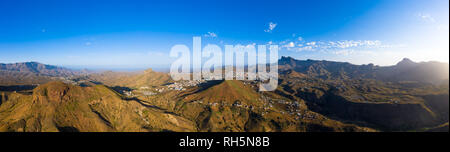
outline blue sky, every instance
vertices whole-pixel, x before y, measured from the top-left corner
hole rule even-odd
[[[48,64],[85,68],[148,68],[167,67],[174,59],[168,56],[171,47],[176,44],[184,44],[192,47],[192,36],[202,36],[202,44],[216,44],[222,47],[226,44],[258,45],[265,44],[275,44],[280,45],[279,55],[290,56],[300,59],[313,59],[343,61],[359,64],[373,63],[380,65],[392,65],[406,57],[416,61],[436,61],[449,62],[449,2],[445,0],[317,0],[303,1],[299,0],[255,1],[167,1],[98,0],[92,1],[76,0],[39,0],[1,0],[0,5],[0,63],[36,61]]]

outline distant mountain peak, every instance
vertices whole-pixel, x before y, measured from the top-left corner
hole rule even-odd
[[[144,73],[153,73],[153,70],[150,68],[149,68],[145,70]]]
[[[295,59],[289,56],[283,56],[282,55],[281,60],[288,60]]]
[[[21,62],[24,64],[43,64],[35,61],[31,61],[29,62]],[[19,62],[18,64],[20,64]]]
[[[24,62],[16,63],[4,64],[0,64],[0,70],[7,71],[24,72],[28,72],[36,74],[40,74],[50,76],[66,76],[73,75],[75,71],[61,67],[50,65],[48,65],[37,62],[31,61],[33,62]]]
[[[354,65],[347,62],[343,62],[310,60],[296,60],[290,57],[281,57],[279,64],[280,73],[290,75],[296,75],[288,70],[293,70],[296,72],[312,77],[316,77],[326,79],[346,79],[350,78],[359,79],[374,79],[393,82],[400,81],[413,81],[436,84],[440,84],[444,80],[448,80],[448,64],[436,62],[415,62],[408,58],[405,58],[393,66],[374,66],[373,64],[363,65]]]
[[[401,62],[413,62],[411,59],[407,58],[403,58]]]
[[[282,56],[279,61],[280,64],[292,64],[296,62],[296,59],[293,58],[288,56]]]
[[[397,65],[398,66],[403,66],[401,67],[407,66],[411,66],[417,64],[410,59],[408,58],[403,58],[402,61],[398,62]]]

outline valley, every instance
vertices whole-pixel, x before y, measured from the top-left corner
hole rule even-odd
[[[393,66],[383,67],[371,65],[357,65],[341,62],[306,60],[298,60],[288,57],[282,57],[279,61],[279,85],[275,91],[258,92],[258,81],[219,80],[181,81],[173,81],[168,73],[156,72],[150,69],[140,72],[96,72],[78,71],[35,63],[11,64],[1,64],[0,69],[0,131],[53,132],[158,132],[162,131],[187,132],[371,132],[394,131],[448,131],[449,100],[448,63],[416,63],[406,59]]]

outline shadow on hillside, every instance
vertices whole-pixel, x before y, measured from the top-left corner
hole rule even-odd
[[[128,87],[116,86],[112,87],[109,87],[112,89],[117,92],[121,94],[124,92],[122,91],[130,91],[134,90]]]
[[[57,127],[58,131],[63,132],[80,132],[77,128],[68,126],[63,126],[65,127]]]
[[[223,80],[210,80],[212,81],[207,81],[204,83],[199,84],[198,87],[201,88],[197,91],[202,91],[211,87],[219,84],[225,81]]]
[[[12,86],[0,86],[0,91],[7,91],[11,92],[12,91],[16,91],[18,92],[23,91],[32,90],[38,86],[36,85],[16,85]]]
[[[326,91],[326,95],[319,97],[314,93],[301,92],[294,95],[303,99],[310,110],[316,112],[333,119],[341,121],[345,123],[352,123],[360,126],[378,129],[385,131],[396,131],[413,130],[428,127],[436,126],[445,122],[448,121],[448,114],[445,110],[437,110],[437,108],[431,109],[435,112],[439,111],[443,113],[438,113],[437,117],[420,104],[395,104],[385,103],[379,104],[351,102],[343,97]],[[448,103],[447,105],[447,110],[448,112]]]
[[[165,109],[154,105],[150,105],[143,102],[145,101],[139,99],[135,97],[131,98],[128,98],[123,100],[130,101],[135,101],[145,107],[150,108],[151,108],[163,111],[164,113],[173,115],[177,116],[181,116],[180,115],[170,111],[167,110],[169,109]]]
[[[143,106],[148,108],[152,108],[165,111],[166,110],[168,109],[161,108],[153,105],[151,105],[144,103],[144,101],[139,99],[135,97],[131,98],[127,98],[123,100],[130,101],[135,101]]]
[[[207,81],[198,85],[198,89],[193,92],[182,95],[181,97],[183,97],[194,94],[201,92],[209,88],[219,84],[225,81],[226,80],[210,80],[212,81]]]

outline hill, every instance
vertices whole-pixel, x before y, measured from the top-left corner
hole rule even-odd
[[[232,104],[236,102],[242,102],[248,104],[255,104],[260,101],[259,96],[255,89],[249,85],[245,85],[242,81],[232,80],[227,80],[223,81],[217,81],[211,83],[219,83],[207,88],[196,88],[195,90],[191,90],[191,92],[194,91],[194,92],[186,96],[184,99],[190,101],[196,101],[201,100],[206,103],[223,102],[228,104]]]
[[[349,63],[325,61],[318,61],[310,60],[302,61],[287,57],[283,57],[280,61],[280,83],[277,90],[279,94],[287,97],[303,99],[308,109],[339,121],[377,129],[384,131],[418,131],[436,127],[448,122],[448,105],[449,101],[448,84],[448,64],[432,62],[415,63],[408,59],[405,59],[394,66],[382,67],[370,65],[353,65]]]
[[[279,84],[277,90],[270,92],[258,92],[258,81],[221,80],[217,81],[173,81],[167,73],[156,72],[150,69],[137,72],[111,72],[82,74],[75,72],[64,72],[61,68],[36,64],[7,66],[0,71],[0,131],[213,131],[242,132],[247,131],[270,132],[278,131],[294,132],[373,131],[440,131],[448,129],[449,99],[448,64],[435,62],[424,62],[418,63],[406,59],[393,66],[358,65],[342,62],[307,60],[296,60],[290,57],[282,57],[279,61]]]
[[[18,93],[12,93],[7,96],[7,100],[2,102],[0,109],[0,131],[25,131],[29,132],[78,131],[95,131],[93,132],[105,131],[195,131],[195,125],[190,121],[175,115],[169,114],[158,109],[146,107],[136,101],[132,100],[127,101],[122,99],[120,95],[105,86],[99,85],[91,87],[84,87],[76,86],[59,82],[49,82],[34,89],[32,95],[25,95]]]
[[[42,84],[59,79],[67,79],[68,77],[72,77],[78,75],[87,74],[87,71],[78,71],[56,66],[43,64],[36,62],[21,62],[23,63],[18,63],[4,64],[0,63],[0,85],[31,85]]]
[[[392,66],[376,66],[372,64],[364,65],[356,65],[345,62],[341,62],[310,60],[296,60],[290,57],[282,57],[279,61],[279,68],[280,72],[288,70],[292,70],[312,77],[324,79],[330,79],[334,80],[339,79],[373,79],[392,82],[407,81],[415,81],[423,83],[441,84],[449,80],[449,64],[436,62],[426,62],[416,63],[406,58],[401,61],[397,64]]]
[[[52,78],[48,76],[41,76],[41,75],[29,72],[6,71],[1,71],[0,69],[0,85],[10,86],[11,85],[24,85],[43,84],[49,82],[53,79]]]
[[[290,132],[295,131],[299,132],[312,131],[373,131],[372,129],[360,127],[328,119],[317,113],[308,110],[302,101],[291,100],[272,92],[271,93],[257,92],[257,84],[252,81],[248,81],[227,80],[225,81],[209,81],[197,87],[191,88],[185,91],[169,91],[154,96],[146,97],[139,97],[145,104],[158,106],[183,117],[195,122],[199,131],[226,132],[242,132],[246,131],[251,132],[255,131],[260,132],[281,132],[279,131]]]
[[[171,82],[171,77],[166,73],[156,72],[151,69],[146,69],[148,70],[137,72],[120,72],[106,71],[108,72],[90,74],[87,79],[103,83],[104,84],[110,86],[118,86],[135,88],[144,87],[157,86]]]
[[[11,71],[20,72],[31,73],[44,76],[58,76],[65,77],[74,75],[76,73],[75,71],[60,67],[51,65],[47,65],[36,62],[22,62],[22,63],[2,64],[0,64],[0,71]]]

